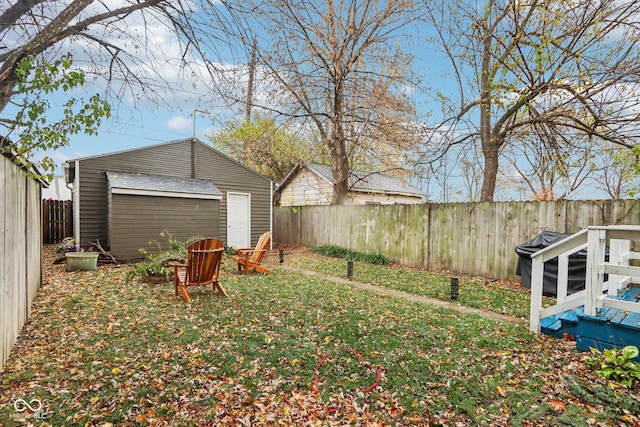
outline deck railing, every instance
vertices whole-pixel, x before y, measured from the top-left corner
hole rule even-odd
[[[540,333],[541,319],[584,305],[585,315],[595,316],[598,310],[604,308],[612,308],[640,313],[640,304],[611,298],[616,296],[631,283],[640,283],[640,267],[630,265],[630,261],[640,259],[640,253],[631,251],[631,241],[640,240],[640,226],[596,226],[590,227],[537,252],[532,255],[530,329],[534,333]],[[570,295],[567,294],[569,256],[587,247],[587,255],[585,289]],[[547,308],[542,309],[543,293],[543,279],[544,263],[558,257],[558,270],[556,304]],[[609,260],[605,259],[607,244],[609,248]],[[608,281],[604,281],[605,275],[608,275]]]

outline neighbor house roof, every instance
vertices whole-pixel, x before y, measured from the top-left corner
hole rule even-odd
[[[391,177],[382,173],[376,172],[350,171],[349,182],[349,191],[372,193],[399,194],[419,197],[426,196],[425,193],[397,178]],[[283,180],[278,187],[277,191],[285,186],[302,168],[306,168],[329,183],[333,185],[333,175],[331,166],[310,162],[300,162]]]
[[[222,193],[211,181],[202,179],[190,179],[156,175],[121,172],[106,172],[109,183],[113,193],[173,197],[209,199],[222,199]]]

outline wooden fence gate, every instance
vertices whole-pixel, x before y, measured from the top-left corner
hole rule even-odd
[[[72,201],[47,200],[43,200],[42,203],[43,242],[46,244],[59,243],[66,237],[73,236],[73,224]]]

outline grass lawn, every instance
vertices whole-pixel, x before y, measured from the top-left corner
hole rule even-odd
[[[210,288],[193,290],[191,307],[175,296],[171,284],[154,285],[123,279],[129,267],[101,267],[95,272],[64,272],[62,266],[46,266],[45,282],[33,306],[32,315],[0,376],[0,424],[7,425],[119,426],[124,425],[460,425],[639,425],[640,391],[615,386],[596,377],[583,363],[584,354],[575,351],[570,343],[530,334],[524,327],[374,293],[274,267],[272,275],[235,275],[233,265],[226,261],[222,281],[230,298],[211,294]],[[396,268],[376,267],[372,279],[356,276],[365,272],[358,264],[354,279],[427,295],[444,291],[449,277]],[[18,412],[13,405],[18,399],[42,401],[42,419],[29,419],[30,411]],[[301,261],[307,269],[331,269],[335,260],[316,256]],[[461,303],[485,307],[483,292],[464,292],[461,282]],[[517,315],[510,299],[490,306]]]
[[[369,264],[355,261],[352,273],[352,279],[356,281],[373,284],[382,287],[437,299],[449,301],[451,293],[451,277],[459,277],[459,295],[457,302],[462,305],[527,319],[529,318],[530,296],[528,288],[514,282],[502,281],[488,281],[482,278],[465,276],[459,276],[455,273],[443,274],[429,272],[397,266],[384,266]],[[338,277],[346,277],[346,261],[341,259],[315,255],[312,251],[297,248],[291,251],[285,250],[286,264]],[[552,304],[553,300],[545,297],[543,305],[547,306]]]

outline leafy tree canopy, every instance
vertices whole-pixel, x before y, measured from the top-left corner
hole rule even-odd
[[[302,130],[285,125],[280,125],[272,118],[257,115],[250,121],[231,120],[226,122],[221,130],[214,133],[209,137],[215,148],[276,182],[280,182],[293,167],[297,163],[301,160],[309,160],[322,161],[323,157],[314,144],[310,136]]]
[[[37,161],[32,160],[35,152],[61,148],[69,143],[69,136],[81,133],[92,135],[96,134],[103,118],[111,116],[110,104],[96,94],[87,99],[72,97],[67,98],[61,108],[62,118],[52,119],[56,114],[50,95],[58,93],[67,93],[84,85],[85,79],[84,73],[72,69],[72,60],[69,55],[50,61],[42,57],[29,55],[18,64],[15,71],[17,83],[16,88],[17,93],[23,96],[19,110],[14,119],[7,122],[8,128],[7,140],[14,140],[0,147],[1,152],[10,151],[15,155],[15,161],[29,165],[29,175],[52,180],[55,164],[48,155]]]

